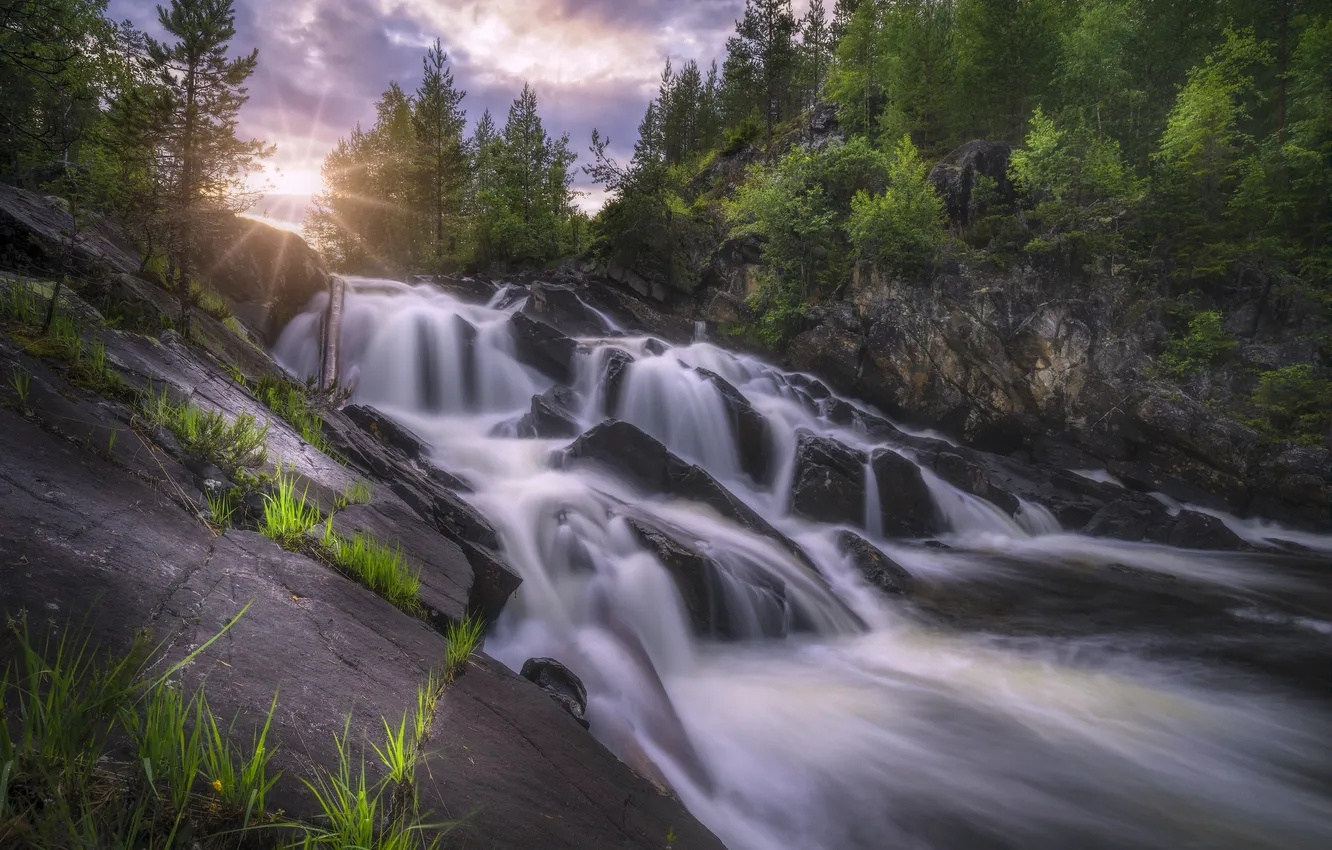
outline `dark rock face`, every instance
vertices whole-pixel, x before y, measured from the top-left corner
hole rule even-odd
[[[586,688],[581,680],[561,663],[551,658],[529,658],[524,663],[520,672],[521,676],[537,685],[576,720],[585,729],[589,728],[589,723],[585,717],[587,698]]]
[[[1184,510],[1177,517],[1166,541],[1169,545],[1182,548],[1221,550],[1237,550],[1247,548],[1245,542],[1216,517],[1194,511]]]
[[[572,391],[564,387],[555,387],[545,393],[533,397],[530,411],[519,420],[517,427],[520,436],[531,436],[545,438],[559,438],[575,436],[582,430],[571,412],[571,405],[574,400]]]
[[[943,479],[964,491],[995,504],[1011,516],[1018,512],[1019,502],[1015,496],[999,488],[992,482],[988,473],[982,465],[953,452],[940,452],[934,460],[933,469]]]
[[[670,573],[682,598],[696,634],[722,640],[749,638],[780,638],[786,635],[786,591],[784,583],[755,569],[734,570],[720,564],[680,541],[679,537],[653,527],[640,520],[631,518],[626,521],[637,538]]]
[[[849,558],[869,583],[890,594],[899,595],[910,593],[912,589],[914,580],[910,573],[862,537],[854,532],[843,530],[837,534],[837,545],[841,554]]]
[[[848,523],[864,528],[866,455],[828,438],[804,434],[798,440],[790,507],[794,512],[814,521],[837,523]]]
[[[486,304],[498,290],[494,283],[483,278],[469,275],[442,274],[440,275],[415,275],[412,282],[427,283],[437,288],[455,295],[464,301],[471,303]]]
[[[291,318],[304,309],[317,293],[329,291],[329,277],[318,254],[298,235],[255,220],[228,215],[215,218],[201,247],[202,255],[199,272],[219,292],[234,302],[237,314],[259,330],[272,343]]]
[[[787,363],[792,369],[818,374],[843,393],[852,393],[857,389],[863,341],[863,335],[857,330],[850,330],[830,322],[820,324],[799,334],[790,344],[786,354]]]
[[[607,329],[601,319],[582,302],[572,287],[536,282],[529,287],[529,297],[521,311],[536,320],[545,323],[570,336],[586,336],[603,334]]]
[[[614,416],[617,412],[627,370],[634,361],[633,356],[619,349],[609,349],[605,355],[606,359],[602,369],[601,378],[603,409],[605,415]]]
[[[1162,504],[1149,497],[1135,497],[1125,496],[1107,505],[1098,512],[1085,527],[1084,532],[1094,537],[1106,537],[1133,542],[1147,540],[1154,542],[1166,542],[1172,520],[1167,510]]]
[[[0,186],[0,266],[22,270],[42,270],[58,274],[62,272],[68,238],[65,234],[73,228],[73,218],[59,200],[10,186]],[[104,221],[81,226],[75,243],[70,272],[89,276],[108,273],[138,274],[141,261],[129,238]]]
[[[1000,199],[1010,201],[1014,198],[1013,189],[1008,178],[1008,163],[1012,148],[1007,143],[998,141],[972,140],[954,150],[930,171],[928,178],[942,198],[951,221],[956,225],[964,226],[984,212],[973,206],[973,194],[981,177],[995,181]]]
[[[737,446],[742,470],[762,487],[770,483],[774,472],[771,426],[767,419],[755,409],[736,388],[718,374],[699,367],[696,371],[712,384],[722,395],[732,427],[732,434]]]
[[[351,404],[342,409],[346,416],[363,429],[404,454],[409,459],[419,458],[428,447],[428,443],[404,426],[385,416],[371,405]]]
[[[571,384],[573,377],[572,363],[578,346],[573,340],[548,325],[533,319],[520,311],[510,318],[510,328],[515,344],[515,355],[518,360],[563,384]]]
[[[878,488],[884,533],[888,535],[914,537],[933,535],[945,530],[936,514],[933,500],[916,464],[890,450],[878,450],[872,455],[871,464]]]

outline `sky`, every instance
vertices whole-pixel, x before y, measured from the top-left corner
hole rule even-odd
[[[319,167],[324,155],[359,122],[373,124],[375,101],[394,79],[410,92],[418,86],[425,50],[439,37],[450,57],[457,85],[468,92],[463,103],[470,125],[488,108],[501,126],[509,106],[527,80],[536,88],[542,118],[548,133],[568,132],[583,165],[593,127],[612,137],[612,150],[622,161],[628,158],[639,120],[655,91],[664,61],[697,58],[703,66],[724,54],[725,41],[743,10],[744,0],[237,0],[233,55],[258,47],[258,70],[249,82],[250,99],[241,112],[241,134],[277,143],[267,176],[275,189],[253,212],[267,212],[273,223],[297,227],[310,194],[320,190]],[[160,38],[154,0],[110,0],[110,14]],[[574,187],[588,193],[579,202],[589,211],[599,207],[602,197],[579,170]]]

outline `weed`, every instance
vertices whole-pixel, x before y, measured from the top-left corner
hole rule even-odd
[[[279,474],[275,479],[273,491],[265,496],[265,515],[259,531],[285,548],[300,548],[306,534],[321,522],[322,516],[316,504],[307,504],[308,486],[298,497],[295,492],[295,477]]]
[[[130,709],[128,726],[135,741],[138,759],[149,787],[170,806],[170,811],[181,817],[193,792],[205,759],[203,732],[203,704],[198,694],[187,701],[177,688],[165,682],[156,685],[148,694],[142,717]]]
[[[413,572],[407,566],[400,549],[392,548],[362,533],[356,533],[349,539],[337,535],[332,528],[332,516],[325,525],[322,540],[326,550],[337,567],[365,585],[390,603],[410,613],[419,612],[420,570]]]
[[[8,278],[2,294],[0,294],[0,319],[6,322],[24,326],[38,326],[42,320],[41,298],[27,282]]]
[[[230,303],[210,287],[195,280],[190,280],[187,292],[187,300],[191,305],[216,318],[223,321],[234,318]]]
[[[88,387],[105,395],[124,395],[129,393],[128,386],[120,374],[110,367],[104,344],[99,339],[85,352],[79,347],[77,357],[69,363],[69,376],[72,383]]]
[[[177,438],[185,452],[204,458],[226,471],[230,472],[247,467],[263,465],[267,458],[266,443],[268,423],[260,427],[252,414],[242,413],[229,423],[219,411],[205,411],[187,402],[172,404],[165,389],[159,394],[149,390],[144,400],[143,408],[149,419],[170,429]]]
[[[479,648],[484,632],[484,623],[480,618],[470,614],[459,621],[450,623],[445,632],[447,642],[445,676],[447,680],[451,681],[464,670],[472,654]]]
[[[343,493],[335,499],[336,510],[341,510],[350,505],[368,504],[373,500],[374,483],[361,479],[347,483],[344,487]]]
[[[118,434],[118,430],[114,428],[109,432],[106,454],[109,456],[113,455],[114,449]]]
[[[31,375],[24,369],[14,364],[10,384],[14,389],[19,398],[20,404],[25,405],[29,396]]]
[[[234,516],[239,506],[240,494],[237,488],[228,488],[224,490],[209,490],[205,492],[205,499],[209,514],[210,521],[220,529],[230,528]]]
[[[248,824],[266,810],[267,795],[278,779],[278,775],[269,776],[268,769],[275,750],[268,747],[267,740],[277,703],[276,693],[263,726],[255,735],[247,751],[232,742],[235,722],[223,732],[210,711],[205,711],[206,723],[203,772],[209,787],[223,805],[233,813],[241,816],[241,824]]]
[[[323,433],[323,418],[310,406],[304,389],[297,384],[265,374],[257,383],[248,386],[259,400],[288,422],[306,442],[328,455],[332,449]]]

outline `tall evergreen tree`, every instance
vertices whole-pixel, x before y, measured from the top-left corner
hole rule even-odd
[[[462,217],[462,206],[467,165],[464,144],[465,111],[460,106],[466,93],[456,87],[448,56],[438,38],[423,60],[423,77],[413,102],[413,123],[417,146],[417,179],[424,213],[429,223],[425,255],[433,265],[446,257],[456,256],[458,251],[457,237]]]
[[[832,34],[825,10],[823,0],[812,0],[806,16],[802,19],[800,29],[801,35],[800,52],[803,93],[803,106],[810,109],[820,96],[831,64],[833,47]]]
[[[739,89],[734,96],[740,98],[747,97],[758,103],[760,115],[770,134],[774,126],[789,114],[792,104],[792,82],[796,69],[796,46],[794,38],[797,27],[790,0],[747,0],[743,17],[736,24],[736,35],[728,40],[727,73],[734,74]]]

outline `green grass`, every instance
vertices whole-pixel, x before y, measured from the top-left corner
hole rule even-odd
[[[28,282],[14,279],[7,279],[5,288],[0,294],[0,321],[25,326],[40,326],[44,319],[46,299],[39,295]]]
[[[171,679],[227,631],[231,623],[184,659],[157,674],[149,674],[158,656],[142,633],[123,655],[97,653],[87,633],[76,627],[53,628],[40,642],[32,638],[25,619],[10,626],[18,657],[0,676],[0,702],[6,713],[0,727],[0,846],[60,847],[189,848],[236,847],[247,824],[263,822],[265,797],[273,782],[268,773],[267,724],[249,747],[238,745],[219,729],[201,692],[186,698]],[[234,779],[237,791],[231,796],[208,787],[217,764],[217,775]],[[240,768],[225,774],[218,753]],[[129,742],[132,758],[124,761],[121,741]]]
[[[233,313],[230,303],[209,286],[191,279],[186,297],[189,303],[206,313],[220,320],[224,321],[233,317]]]
[[[323,433],[323,417],[310,406],[304,388],[292,382],[266,375],[250,387],[256,396],[272,410],[292,425],[293,429],[308,443],[326,454],[330,452],[330,446]]]
[[[327,553],[337,567],[400,609],[415,614],[420,613],[420,570],[412,571],[406,563],[400,549],[390,547],[362,533],[355,533],[349,539],[336,534],[332,528],[332,516],[325,525],[322,541]]]
[[[307,503],[308,487],[297,496],[294,475],[284,475],[279,473],[275,479],[272,490],[265,498],[265,513],[259,531],[285,548],[292,549],[304,548],[306,534],[320,524],[323,519],[317,504]]]
[[[335,506],[337,510],[341,510],[351,505],[369,504],[373,500],[374,483],[361,479],[345,484],[342,494],[335,499]]]
[[[167,427],[175,436],[186,453],[204,458],[229,473],[243,468],[260,466],[267,461],[266,443],[268,424],[259,425],[252,414],[242,413],[230,422],[219,411],[205,411],[188,402],[172,403],[165,389],[159,394],[151,390],[145,395],[142,406],[146,416],[153,422]]]
[[[470,658],[479,646],[484,634],[484,622],[476,615],[468,615],[461,621],[450,623],[445,633],[448,645],[446,652],[445,679],[451,681],[464,671]]]
[[[233,487],[219,491],[205,491],[205,500],[209,516],[209,521],[220,530],[231,527],[232,521],[239,506],[240,492],[238,488]]]
[[[248,747],[239,745],[234,740],[234,721],[225,731],[220,728],[211,712],[204,710],[207,723],[204,737],[205,747],[202,769],[208,787],[224,807],[241,814],[241,824],[248,824],[259,819],[266,810],[268,794],[279,778],[278,774],[269,775],[269,764],[277,748],[270,748],[267,740],[277,703],[276,693],[263,726],[254,735]]]
[[[20,404],[26,405],[30,390],[31,374],[17,365],[14,365],[9,383],[19,397]]]

